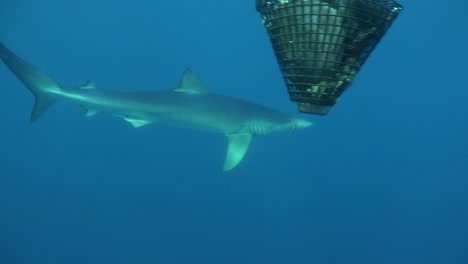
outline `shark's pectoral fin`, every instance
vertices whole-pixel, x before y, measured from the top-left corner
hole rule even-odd
[[[249,147],[250,142],[253,134],[247,133],[240,133],[238,134],[227,134],[228,139],[229,143],[227,152],[225,160],[223,167],[223,171],[229,171],[235,167],[241,162],[245,155]]]
[[[152,123],[152,121],[139,119],[137,118],[126,116],[122,117],[128,122],[131,123],[132,126],[136,128]]]

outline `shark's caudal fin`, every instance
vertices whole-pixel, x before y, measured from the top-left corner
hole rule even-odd
[[[0,57],[5,64],[26,86],[35,96],[35,104],[31,116],[31,122],[35,121],[58,99],[54,93],[60,90],[61,85],[53,79],[41,71],[17,56],[0,42]]]

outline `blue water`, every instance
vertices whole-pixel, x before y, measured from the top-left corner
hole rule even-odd
[[[209,90],[264,104],[313,121],[315,127],[287,135],[254,139],[243,162],[233,172],[221,173],[227,140],[222,136],[151,125],[135,129],[119,118],[103,114],[86,118],[81,108],[63,101],[55,105],[35,124],[28,123],[34,98],[4,66],[0,64],[0,111],[2,115],[0,131],[0,264],[149,263],[353,263],[410,264],[417,263],[468,264],[468,82],[466,77],[468,54],[467,1],[401,1],[405,9],[361,70],[355,83],[326,117],[300,115],[289,100],[267,36],[253,1],[190,1],[16,0],[0,2],[0,39],[16,53],[67,85],[80,85],[90,78],[99,86],[116,89],[167,89],[177,86],[181,74],[188,65],[192,67]]]

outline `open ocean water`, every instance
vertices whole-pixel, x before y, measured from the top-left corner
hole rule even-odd
[[[315,122],[313,128],[284,135],[253,139],[244,161],[233,171],[222,173],[221,168],[227,145],[225,136],[153,125],[135,129],[120,118],[104,114],[86,118],[79,106],[60,101],[34,124],[28,123],[34,97],[4,65],[0,65],[0,230],[0,264],[165,263],[228,263],[413,264],[468,264],[468,30],[467,1],[399,1],[405,8],[361,70],[355,82],[326,117],[301,115],[289,100],[269,41],[253,0],[235,1],[182,1],[26,0],[1,0],[0,5],[0,40],[16,53],[66,85],[79,86],[88,79],[105,88],[136,90],[161,90],[176,87],[185,68],[191,66],[209,90],[270,106]]]

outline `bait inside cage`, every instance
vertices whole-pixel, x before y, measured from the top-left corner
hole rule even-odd
[[[341,94],[352,84],[356,74],[397,16],[403,8],[395,0],[256,0],[256,9],[260,13],[271,42],[292,102],[297,102],[299,111],[312,114],[325,115],[336,102]]]

